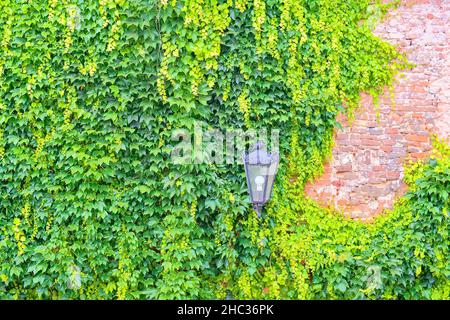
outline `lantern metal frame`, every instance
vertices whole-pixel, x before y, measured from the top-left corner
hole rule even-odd
[[[264,204],[270,200],[275,180],[279,162],[279,155],[276,153],[270,154],[265,150],[263,141],[258,141],[248,153],[244,152],[243,157],[243,161],[245,169],[247,183],[250,199],[253,205],[254,210],[257,212],[259,218],[261,215]],[[257,193],[253,189],[253,184],[250,178],[255,174],[250,170],[259,170],[266,174],[257,175],[256,178],[261,177],[265,180],[259,185],[263,187],[262,194],[256,197]]]

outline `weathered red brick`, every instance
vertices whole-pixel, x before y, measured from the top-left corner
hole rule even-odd
[[[350,164],[346,164],[348,165],[341,165],[336,167],[336,171],[337,173],[346,172],[350,172],[352,169],[352,165]]]
[[[407,139],[412,141],[419,142],[426,142],[430,139],[428,138],[430,137],[421,135],[413,134],[409,134],[411,135],[407,135]]]
[[[395,172],[389,171],[387,172],[386,173],[386,178],[389,180],[398,180],[400,178],[400,174],[399,172]]]
[[[381,143],[382,142],[378,140],[368,139],[361,139],[361,145],[364,146],[379,146]]]

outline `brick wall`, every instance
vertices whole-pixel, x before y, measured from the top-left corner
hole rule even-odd
[[[307,194],[324,205],[329,205],[343,210],[353,217],[365,219],[381,213],[384,208],[391,208],[394,200],[405,192],[406,188],[403,182],[403,164],[407,158],[416,159],[426,157],[431,148],[430,133],[436,133],[442,138],[450,138],[450,0],[408,0],[402,2],[401,6],[389,14],[376,28],[375,34],[397,46],[402,51],[406,53],[409,60],[417,66],[412,70],[405,72],[403,77],[399,77],[395,85],[395,102],[391,101],[388,94],[381,99],[379,120],[369,97],[363,95],[362,105],[353,121],[349,123],[345,117],[339,117],[343,128],[335,133],[335,146],[333,152],[333,158],[326,166],[325,174],[314,182],[306,187]]]

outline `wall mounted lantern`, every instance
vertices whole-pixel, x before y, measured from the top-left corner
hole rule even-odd
[[[270,199],[275,178],[279,162],[279,154],[270,154],[265,150],[263,142],[258,141],[253,147],[248,154],[244,152],[243,158],[247,180],[247,183],[249,191],[250,199],[253,204],[254,209],[260,218],[263,205]]]

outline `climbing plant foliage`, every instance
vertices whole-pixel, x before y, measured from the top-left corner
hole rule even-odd
[[[373,22],[391,6],[367,0],[90,0],[0,0],[0,298],[71,299],[268,298],[428,298],[449,297],[448,245],[449,171],[448,151],[424,164],[414,165],[409,176],[411,189],[393,211],[370,225],[348,220],[317,205],[302,194],[305,182],[321,173],[322,162],[330,152],[337,114],[357,108],[361,91],[377,96],[407,62],[393,47],[371,34]],[[248,202],[242,164],[174,164],[170,159],[173,129],[192,129],[196,120],[211,129],[279,129],[282,163],[273,199],[262,219],[257,219]]]

